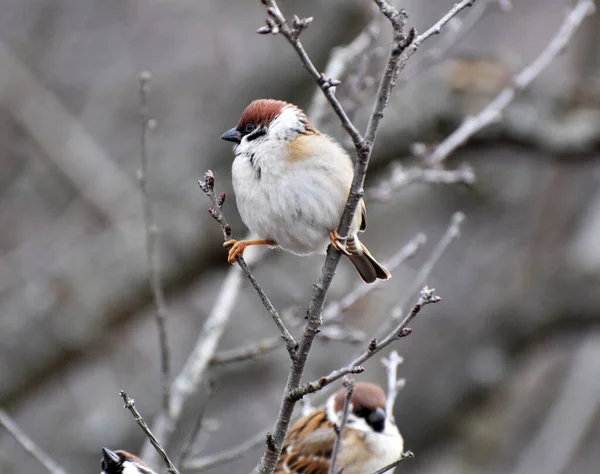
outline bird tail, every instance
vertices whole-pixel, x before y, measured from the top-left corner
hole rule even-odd
[[[362,279],[366,283],[372,283],[377,279],[387,280],[391,278],[390,272],[381,265],[371,254],[365,245],[355,235],[349,237],[346,243],[346,249],[348,252],[348,257],[350,261],[354,266]]]

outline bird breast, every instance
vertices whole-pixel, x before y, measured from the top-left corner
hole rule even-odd
[[[329,232],[337,227],[347,199],[353,175],[352,163],[347,154],[326,136],[299,136],[286,147],[268,146],[268,139],[259,149],[237,155],[232,166],[233,184],[239,213],[247,227],[262,238],[275,241],[282,249],[301,255],[325,251]]]

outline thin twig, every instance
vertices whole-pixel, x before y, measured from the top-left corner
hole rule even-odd
[[[286,347],[291,359],[294,359],[297,346],[299,346],[285,325],[279,314],[247,265],[242,255],[238,254],[236,257],[236,261],[247,277],[256,291],[263,304],[271,316],[278,328],[285,343]],[[226,193],[221,193],[217,198],[214,188],[215,179],[213,174],[210,170],[205,173],[205,180],[198,183],[203,192],[212,200],[213,207],[209,208],[209,212],[214,219],[221,225],[223,232],[224,240],[231,240],[231,228],[226,219],[222,211],[222,207],[225,201]]]
[[[185,471],[192,470],[197,472],[209,469],[217,465],[225,463],[239,458],[252,449],[263,443],[265,439],[265,429],[256,435],[250,438],[239,445],[214,454],[198,457],[187,461],[181,468]]]
[[[388,387],[386,402],[386,413],[388,417],[393,417],[393,408],[399,391],[404,387],[406,382],[404,378],[398,379],[397,372],[399,365],[403,363],[403,359],[396,350],[392,350],[387,358],[383,358],[382,362],[386,369],[387,375],[387,389]]]
[[[380,342],[375,339],[371,340],[368,349],[362,354],[347,365],[339,369],[333,371],[329,374],[315,381],[303,385],[291,391],[287,392],[286,399],[297,400],[308,394],[317,392],[326,386],[338,380],[344,376],[356,372],[357,367],[362,368],[362,364],[371,358],[393,342],[401,338],[409,335],[413,330],[407,327],[413,319],[421,310],[423,306],[441,301],[441,298],[435,294],[435,290],[425,286],[421,291],[419,298],[417,302],[405,318]]]
[[[24,449],[28,453],[38,461],[46,470],[52,474],[65,474],[68,472],[55,461],[46,453],[26,434],[21,429],[5,410],[0,409],[0,423],[6,430]]]
[[[485,15],[489,11],[489,7],[494,4],[498,4],[502,7],[502,2],[495,0],[483,0],[476,4],[463,20],[455,18],[452,20],[457,24],[454,28],[450,24],[448,29],[449,31],[440,41],[437,46],[426,51],[415,60],[399,80],[399,85],[405,84],[420,74],[446,57],[447,53],[462,40]]]
[[[217,353],[213,356],[210,362],[211,366],[231,364],[248,360],[264,355],[282,346],[283,342],[281,337],[275,336],[244,347],[229,350],[225,350]]]
[[[174,378],[171,388],[171,405],[169,410],[162,410],[155,419],[152,429],[155,434],[166,443],[170,440],[187,400],[198,391],[206,370],[214,354],[228,322],[233,309],[244,278],[243,272],[237,267],[231,267],[223,282],[219,293],[209,315],[203,325],[202,331],[193,350],[188,357],[180,373]],[[155,464],[157,459],[151,444],[147,441],[142,450],[142,458],[150,465]],[[248,253],[246,258],[249,263],[255,262],[260,254],[260,249],[252,249],[256,252]]]
[[[374,474],[383,474],[393,469],[399,465],[402,462],[407,459],[412,459],[414,458],[414,454],[412,451],[408,450],[403,453],[400,459],[392,463],[373,473]]]
[[[343,385],[346,391],[344,403],[339,425],[335,427],[337,433],[335,438],[332,450],[328,474],[336,474],[335,465],[337,458],[339,448],[347,422],[349,412],[350,404],[354,389],[354,382],[351,378],[347,377],[343,380]]]
[[[124,408],[129,410],[137,423],[145,434],[155,449],[160,455],[167,467],[168,472],[172,474],[179,474],[179,472],[173,464],[157,439],[150,430],[141,415],[135,407],[135,401],[131,398],[128,395],[125,391],[121,390],[119,395],[122,397],[125,404]]]
[[[149,117],[148,102],[148,96],[150,89],[151,74],[146,71],[139,74],[140,111],[142,124],[141,129],[141,161],[137,176],[141,192],[146,238],[146,252],[150,284],[156,308],[155,319],[158,331],[161,362],[161,382],[163,398],[163,409],[168,410],[170,401],[170,354],[168,343],[166,324],[167,312],[163,287],[161,277],[159,246],[159,230],[154,218],[153,206],[147,188],[148,152],[147,136],[150,129],[155,126],[155,121]]]
[[[204,426],[205,414],[208,403],[212,394],[212,381],[209,380],[205,385],[206,387],[204,399],[189,437],[187,442],[184,445],[180,452],[177,464],[182,465],[187,461],[195,441],[203,426]]]
[[[428,165],[433,166],[438,165],[476,133],[501,118],[502,111],[506,108],[519,92],[526,88],[565,48],[584,19],[594,13],[596,8],[593,0],[578,0],[577,4],[567,15],[557,32],[540,54],[512,80],[512,85],[507,87],[481,111],[474,116],[467,117],[459,127],[435,148],[435,149],[427,158]]]
[[[373,284],[366,285],[362,282],[356,285],[352,291],[344,296],[341,300],[328,303],[323,312],[323,321],[329,322],[338,317],[358,301],[380,286],[383,280],[376,280]],[[384,262],[383,264],[390,272],[415,255],[419,248],[426,243],[427,238],[425,234],[419,233],[391,257]]]

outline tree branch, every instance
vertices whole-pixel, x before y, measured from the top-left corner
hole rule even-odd
[[[280,331],[290,357],[293,361],[298,344],[286,327],[279,314],[247,265],[242,255],[238,254],[236,257],[236,261],[245,274],[258,294],[261,301],[271,316]],[[225,201],[226,193],[221,193],[217,198],[214,188],[215,179],[213,174],[210,170],[205,173],[205,178],[204,182],[199,181],[199,186],[203,191],[211,200],[214,207],[209,208],[209,213],[222,227],[225,241],[230,240],[231,236],[231,228],[226,219],[222,211],[222,207]]]
[[[459,127],[443,141],[435,149],[427,158],[428,165],[433,166],[438,165],[476,133],[491,124],[500,119],[502,111],[506,108],[519,92],[526,88],[560,53],[567,45],[577,29],[586,17],[592,15],[596,8],[593,0],[578,0],[575,6],[567,15],[561,26],[545,48],[536,58],[533,62],[523,69],[518,75],[513,78],[512,85],[506,88],[482,110],[475,116],[467,117]]]
[[[398,379],[397,372],[399,365],[403,363],[403,359],[396,350],[390,351],[389,358],[383,358],[382,361],[387,373],[387,384],[388,390],[386,400],[386,413],[388,417],[393,417],[393,408],[399,391],[404,387],[406,382],[404,378]]]
[[[328,474],[336,474],[335,465],[341,441],[346,425],[349,413],[350,403],[354,389],[354,381],[347,376],[343,382],[343,385],[346,391],[344,403],[339,426],[335,425],[336,435],[332,450]]]
[[[149,115],[147,99],[150,91],[151,74],[143,71],[139,76],[140,85],[139,89],[140,97],[140,112],[142,124],[141,129],[141,158],[140,167],[137,175],[141,192],[146,238],[146,252],[150,284],[156,308],[155,319],[158,331],[161,362],[161,382],[163,398],[163,409],[168,411],[170,400],[170,354],[168,343],[166,324],[167,311],[161,277],[159,246],[158,238],[159,230],[154,218],[153,206],[147,189],[148,150],[147,137],[149,130],[155,127],[155,122]]]
[[[281,337],[275,336],[244,347],[218,352],[212,358],[210,362],[211,366],[231,364],[252,359],[272,351],[282,346],[283,342]]]
[[[174,474],[179,474],[179,472],[173,464],[157,439],[150,430],[141,415],[135,407],[135,401],[129,397],[125,391],[121,390],[119,395],[122,397],[125,404],[124,408],[128,409],[134,417],[134,419],[148,438],[154,448],[162,458],[167,467],[169,473]]]
[[[6,430],[24,449],[28,453],[33,457],[51,474],[67,474],[67,471],[57,463],[46,453],[27,435],[21,429],[5,410],[0,409],[0,423]]]
[[[414,455],[412,451],[408,450],[403,453],[400,459],[386,466],[372,474],[383,474],[393,469],[398,466],[401,462],[407,459],[413,459]]]

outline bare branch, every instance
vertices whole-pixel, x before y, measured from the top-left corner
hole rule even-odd
[[[237,267],[231,267],[222,285],[211,311],[204,324],[195,346],[179,374],[174,379],[171,388],[171,405],[168,411],[162,410],[155,419],[152,429],[156,436],[166,442],[171,439],[176,425],[182,413],[184,406],[188,399],[198,391],[206,370],[228,323],[244,278],[243,272]],[[150,465],[156,464],[156,454],[149,442],[143,446],[141,457]],[[257,260],[260,254],[259,249],[252,249],[256,251],[247,255],[247,261],[251,263]]]
[[[315,381],[303,385],[287,393],[286,399],[297,400],[308,394],[313,393],[349,374],[357,373],[357,369],[363,369],[358,372],[364,371],[362,364],[371,358],[393,342],[401,338],[409,335],[413,330],[407,327],[413,319],[421,310],[423,306],[441,301],[441,298],[435,294],[435,290],[425,286],[421,291],[419,299],[405,318],[395,327],[393,331],[389,334],[379,343],[375,338],[370,343],[367,351],[362,354],[347,365],[339,369],[333,371],[329,374]]]
[[[390,351],[389,358],[383,358],[382,363],[386,368],[388,383],[388,389],[386,401],[386,413],[388,417],[393,417],[393,408],[399,391],[404,387],[406,382],[404,378],[398,379],[397,372],[399,365],[403,363],[403,359],[396,350]]]
[[[413,459],[414,455],[412,451],[408,450],[403,453],[400,459],[386,466],[372,474],[383,474],[393,469],[398,466],[401,462],[407,459]]]
[[[154,448],[160,455],[167,467],[169,473],[174,474],[179,474],[179,472],[173,464],[157,439],[150,430],[141,415],[135,407],[135,401],[129,397],[125,391],[121,390],[119,395],[122,397],[125,404],[124,408],[128,409],[134,417],[134,419],[148,438]]]
[[[578,0],[575,6],[568,14],[553,38],[535,60],[513,78],[512,85],[506,88],[482,110],[475,116],[467,117],[459,127],[443,141],[435,149],[427,158],[427,163],[431,166],[438,165],[476,133],[501,118],[502,111],[506,108],[519,92],[526,88],[561,52],[567,45],[577,29],[586,17],[592,15],[595,11],[595,5],[593,0]]]
[[[454,184],[461,183],[467,185],[475,184],[476,178],[473,168],[465,163],[454,170],[449,170],[434,168],[424,168],[414,167],[406,169],[399,162],[395,161],[390,166],[388,177],[380,181],[372,188],[368,190],[368,195],[374,199],[381,201],[386,201],[390,200],[394,192],[411,184],[419,182],[431,184],[435,183],[450,184]]]
[[[373,284],[366,285],[362,282],[356,285],[352,291],[346,295],[340,300],[329,303],[325,308],[323,312],[323,320],[329,322],[338,317],[358,301],[380,286],[383,280],[376,280]],[[397,252],[382,264],[391,272],[403,263],[408,259],[415,255],[418,250],[427,240],[425,234],[419,233]]]
[[[221,365],[225,365],[253,359],[266,354],[282,346],[283,342],[281,337],[277,336],[275,337],[267,338],[263,340],[245,347],[222,351],[215,354],[210,361],[210,366]]]
[[[206,470],[220,464],[223,464],[241,457],[247,452],[263,443],[265,439],[265,430],[261,431],[261,432],[245,441],[239,445],[214,454],[199,457],[190,460],[183,465],[182,470],[186,471],[191,470],[198,472]]]
[[[150,89],[151,74],[143,71],[139,76],[140,85],[139,89],[140,95],[140,111],[142,124],[141,129],[141,161],[137,176],[141,192],[146,238],[146,251],[150,284],[156,308],[155,319],[158,331],[161,360],[161,382],[163,398],[163,409],[168,411],[170,400],[170,354],[168,343],[166,324],[167,311],[161,277],[159,246],[158,238],[159,234],[159,229],[155,221],[152,203],[147,188],[148,151],[147,136],[150,129],[155,127],[155,120],[150,118],[148,108],[148,96]]]
[[[347,422],[349,412],[350,404],[354,389],[354,382],[351,378],[347,377],[343,380],[343,385],[346,391],[344,403],[339,426],[335,426],[336,431],[337,431],[332,450],[328,474],[336,474],[335,465],[337,458],[339,448]]]
[[[68,472],[57,463],[46,453],[28,436],[21,429],[5,410],[0,409],[0,423],[6,430],[24,449],[28,453],[33,457],[51,474],[65,474]]]
[[[181,465],[186,462],[190,454],[191,450],[198,435],[205,424],[205,412],[212,393],[212,381],[209,380],[206,384],[205,397],[202,404],[187,442],[185,443],[180,452],[177,464]]]
[[[261,301],[271,316],[280,331],[291,359],[294,359],[298,344],[286,327],[279,314],[247,265],[242,255],[237,254],[236,261],[245,274],[258,294]],[[221,225],[223,230],[224,240],[229,240],[231,237],[231,228],[221,210],[225,200],[226,194],[222,193],[217,197],[214,190],[215,175],[210,170],[205,173],[205,178],[204,182],[199,181],[199,185],[203,191],[211,200],[214,207],[209,208],[209,212],[214,219]]]

